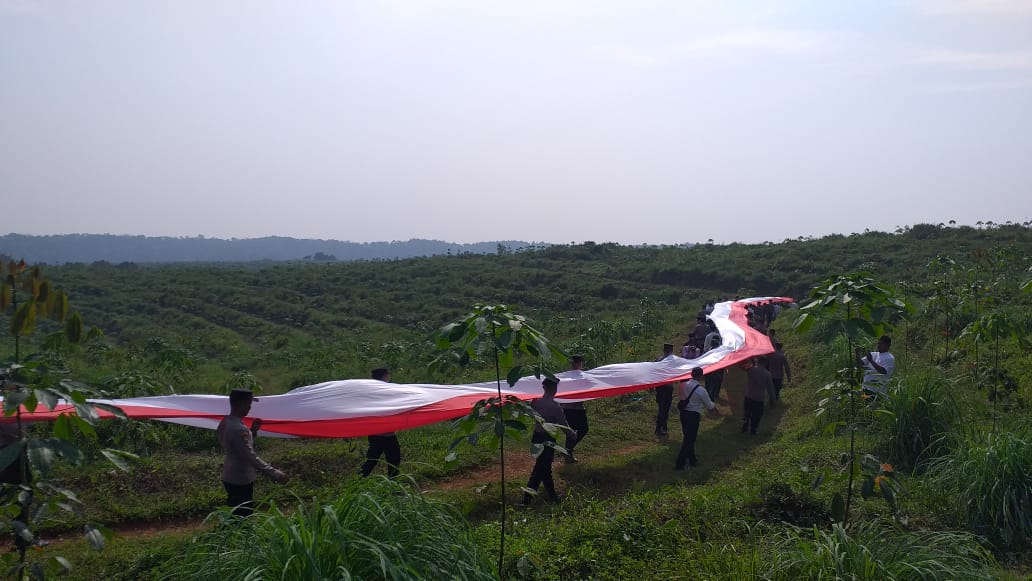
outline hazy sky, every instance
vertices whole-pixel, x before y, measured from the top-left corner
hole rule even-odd
[[[99,233],[226,237],[289,236],[364,241],[428,238],[459,242],[505,239],[647,243],[780,241],[787,237],[880,230],[921,222],[1025,221],[1032,218],[1032,0],[597,1],[368,1],[143,0],[101,1],[0,0],[0,233]]]

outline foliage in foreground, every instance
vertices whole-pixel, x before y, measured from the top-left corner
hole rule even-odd
[[[945,454],[949,446],[948,436],[955,427],[961,415],[960,406],[956,396],[956,386],[939,373],[930,372],[903,374],[889,398],[885,399],[877,415],[889,457],[901,468],[923,468],[926,463]]]
[[[1012,429],[996,432],[973,430],[960,439],[951,453],[931,463],[930,470],[942,491],[954,500],[949,504],[958,508],[963,525],[976,533],[984,535],[1000,549],[1021,548],[1032,539],[1032,428],[1025,424]]]
[[[774,580],[818,579],[891,580],[976,579],[994,579],[991,571],[994,561],[992,554],[978,543],[977,537],[968,533],[935,531],[903,532],[895,529],[891,524],[878,521],[858,522],[848,527],[836,523],[829,532],[815,527],[811,530],[789,529],[780,537],[763,578]]]
[[[285,514],[278,509],[241,519],[225,510],[213,513],[214,529],[197,537],[181,558],[170,561],[161,573],[161,578],[224,581],[267,578],[288,579],[445,579],[493,579],[489,566],[473,541],[469,524],[449,505],[428,499],[409,483],[373,478],[353,482],[332,502],[313,500],[310,505],[301,504],[295,513]]]

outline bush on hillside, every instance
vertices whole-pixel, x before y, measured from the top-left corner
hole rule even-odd
[[[929,472],[942,491],[956,501],[952,504],[959,512],[958,517],[971,530],[986,537],[1000,550],[1024,548],[1032,538],[1032,429],[1026,423],[1009,430],[1005,428],[997,431],[972,430],[959,439],[951,453],[929,463]]]
[[[866,521],[846,527],[836,523],[830,531],[817,529],[791,529],[778,536],[765,572],[759,577],[775,581],[794,581],[798,579],[843,579],[879,581],[931,579],[995,579],[991,569],[995,563],[991,554],[979,544],[976,536],[967,533],[931,531],[905,532],[890,523],[879,521]]]
[[[181,558],[170,562],[161,573],[163,579],[229,581],[253,579],[493,579],[490,567],[473,541],[469,524],[449,505],[426,498],[409,483],[393,481],[381,477],[356,481],[343,490],[339,499],[329,502],[314,501],[309,505],[301,504],[294,513],[286,514],[278,509],[244,518],[235,517],[227,509],[213,513],[214,529],[196,538]]]
[[[877,415],[879,427],[885,437],[889,458],[900,468],[920,469],[927,461],[943,456],[948,451],[948,436],[961,414],[956,392],[957,386],[935,371],[929,371],[924,373],[902,374],[890,397],[884,399]]]

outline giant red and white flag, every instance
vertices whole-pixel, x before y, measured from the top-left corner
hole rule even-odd
[[[414,428],[465,416],[477,401],[498,395],[495,381],[462,385],[388,383],[370,379],[351,379],[334,381],[297,388],[280,395],[261,395],[253,405],[249,418],[263,418],[260,434],[284,437],[338,438],[362,436]],[[560,380],[557,398],[562,401],[581,401],[626,394],[689,378],[692,367],[701,367],[707,372],[719,370],[774,351],[768,338],[748,325],[746,308],[751,304],[767,302],[789,302],[793,299],[783,297],[760,297],[716,304],[710,316],[720,332],[722,344],[694,360],[675,356],[662,361],[610,364],[587,371],[569,371],[556,374]],[[219,395],[170,395],[164,396],[89,401],[117,406],[133,419],[150,419],[214,429],[229,410],[228,397]],[[512,388],[503,381],[502,394],[529,400],[541,396],[541,381],[533,376],[522,377]],[[61,403],[52,410],[22,411],[22,421],[51,421],[62,413],[75,413],[72,406]],[[0,421],[14,421],[8,415]]]

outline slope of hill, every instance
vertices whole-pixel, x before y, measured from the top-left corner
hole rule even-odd
[[[1032,326],[1028,313],[1032,233],[1023,228],[959,229],[920,226],[895,234],[871,233],[769,244],[658,248],[585,243],[517,253],[445,256],[376,262],[205,265],[71,264],[44,268],[46,276],[69,292],[72,305],[109,336],[89,332],[80,348],[69,348],[47,333],[47,323],[22,345],[42,352],[48,369],[101,385],[115,395],[220,390],[243,385],[272,392],[321,380],[366,376],[374,366],[388,365],[399,380],[456,383],[493,377],[492,364],[437,376],[426,369],[433,352],[432,331],[467,311],[473,302],[508,303],[565,350],[586,353],[589,366],[654,357],[660,342],[681,340],[702,301],[735,294],[802,294],[828,276],[865,268],[886,283],[898,282],[918,309],[894,331],[900,389],[909,394],[891,413],[867,417],[856,439],[858,459],[870,453],[885,463],[845,470],[843,450],[852,450],[850,427],[854,400],[825,397],[849,345],[826,326],[801,335],[790,331],[792,316],[775,322],[795,366],[782,402],[768,410],[759,438],[740,434],[743,374],[729,370],[719,420],[704,422],[700,442],[705,454],[702,466],[686,473],[672,469],[677,442],[651,437],[655,403],[647,396],[592,401],[592,433],[578,452],[583,462],[557,470],[566,502],[524,511],[509,533],[509,577],[535,567],[534,578],[814,578],[843,567],[894,566],[899,574],[880,569],[871,578],[997,578],[996,560],[1025,571],[1028,553],[1010,553],[1002,535],[992,553],[982,545],[998,527],[994,501],[989,511],[965,513],[960,491],[930,478],[951,468],[966,486],[976,475],[992,489],[968,498],[1028,495],[1027,472],[1002,470],[983,449],[987,442],[1014,442],[1007,466],[1028,466],[1028,385],[1032,385],[1032,358],[1015,338],[956,342],[959,329],[976,318],[1008,322],[1023,337]],[[92,519],[113,524],[200,517],[221,501],[221,490],[211,482],[220,460],[209,433],[170,425],[109,423],[98,428],[102,441],[146,456],[134,474],[116,475],[100,463],[63,473],[63,484],[81,493]],[[405,471],[466,514],[484,551],[497,547],[497,491],[488,450],[473,448],[452,466],[439,461],[456,434],[444,424],[402,432]],[[291,507],[297,498],[337,498],[363,459],[357,442],[263,442],[263,456],[295,476],[290,488],[264,486],[260,495]],[[82,578],[153,578],[155,563],[192,560],[181,554],[199,543],[170,537],[154,552],[135,537]],[[910,492],[903,504],[868,492],[897,472]],[[828,549],[863,556],[861,562],[822,563],[812,558],[824,538],[833,541]],[[852,525],[844,528],[835,508],[847,488],[853,491]],[[507,478],[518,495],[530,462]],[[916,470],[933,455],[938,456],[935,470]],[[847,474],[857,474],[865,483],[847,484]],[[828,413],[813,417],[820,398]],[[821,575],[799,572],[805,563]],[[1012,545],[1027,548],[1027,534]]]
[[[291,375],[274,381],[278,389],[322,379],[364,375],[367,360],[409,361],[413,365],[425,363],[428,333],[464,314],[475,303],[503,303],[530,317],[550,335],[600,360],[616,356],[615,345],[636,336],[647,342],[678,314],[692,316],[704,301],[737,295],[783,295],[801,297],[828,274],[869,268],[880,281],[916,284],[929,281],[928,263],[939,255],[976,256],[985,272],[1005,266],[1013,271],[1026,269],[1032,252],[1032,231],[1020,227],[987,230],[915,227],[902,234],[873,233],[759,245],[701,245],[694,247],[635,247],[591,243],[555,246],[524,252],[486,255],[468,254],[373,262],[313,262],[187,265],[76,264],[48,267],[45,274],[65,289],[88,325],[96,325],[116,344],[141,348],[156,337],[188,348],[193,357],[229,372],[245,369],[263,377],[288,367]],[[218,376],[206,382],[219,385]]]

